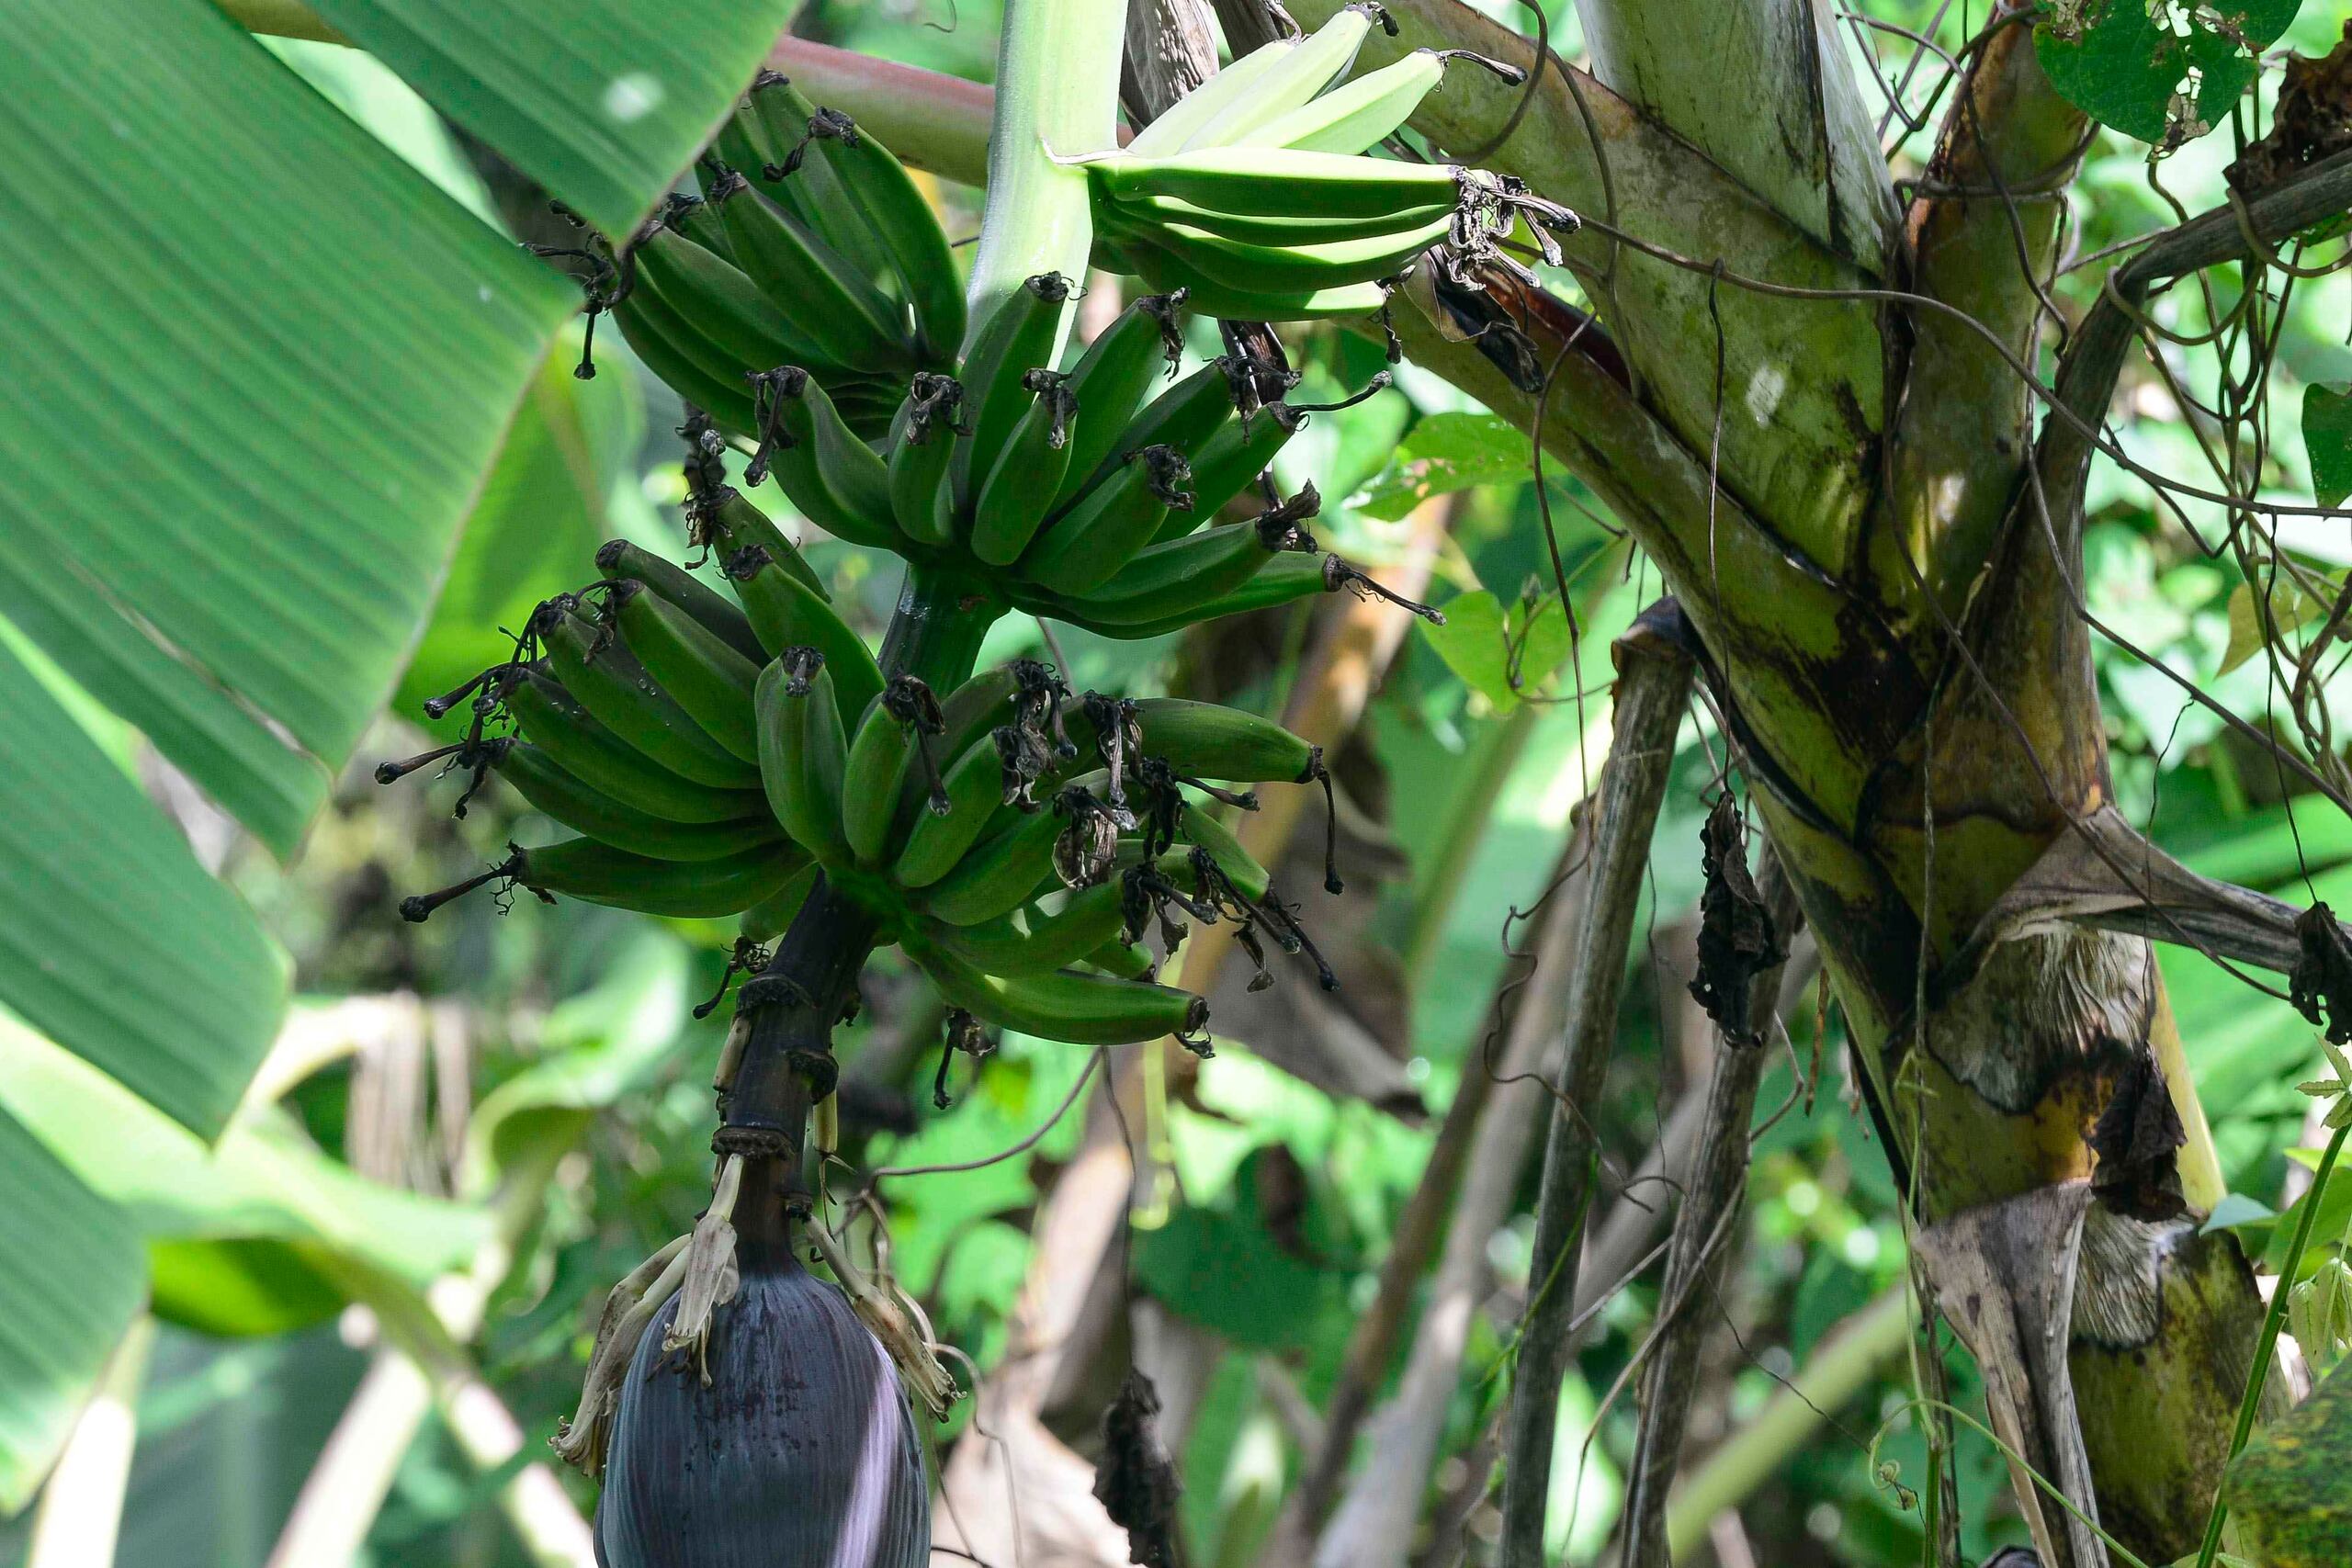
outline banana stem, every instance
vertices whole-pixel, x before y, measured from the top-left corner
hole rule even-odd
[[[994,117],[989,147],[987,203],[969,288],[970,312],[965,353],[997,308],[1028,276],[1055,271],[1076,281],[1085,276],[1092,240],[1088,186],[1083,172],[1057,160],[1116,148],[1117,94],[1125,29],[1126,0],[1008,0],[1001,37]]]

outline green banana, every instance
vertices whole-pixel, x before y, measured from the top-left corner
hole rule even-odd
[[[831,595],[820,578],[808,563],[797,547],[765,513],[731,486],[721,485],[696,504],[693,523],[728,556],[755,545],[821,600],[830,604]],[[774,651],[763,649],[757,656],[763,661]]]
[[[1176,313],[1182,301],[1174,296],[1145,296],[1133,302],[1086,350],[1069,374],[1066,387],[1089,413],[1069,434],[1061,479],[1051,500],[1053,508],[1071,501],[1119,446],[1151,384],[1165,365],[1167,374],[1173,376],[1182,346]],[[1130,446],[1150,445],[1148,439]]]
[[[1445,239],[1453,222],[1450,213],[1382,234],[1362,238],[1270,245],[1235,240],[1184,224],[1136,224],[1107,218],[1102,231],[1137,256],[1136,244],[1150,246],[1183,267],[1235,289],[1277,297],[1327,290],[1392,276],[1429,246]]]
[[[676,606],[648,590],[639,580],[630,579],[616,583],[605,600],[607,614],[631,653],[696,725],[735,756],[757,767],[759,753],[750,699],[761,667]]]
[[[859,130],[847,116],[821,108],[809,123],[820,151],[889,255],[913,310],[922,357],[934,361],[949,360],[960,347],[965,333],[967,308],[952,250],[932,207],[899,159],[873,137]]]
[[[979,482],[987,477],[1012,428],[1030,403],[1021,385],[1028,369],[1055,367],[1071,293],[1070,281],[1056,272],[1031,276],[990,313],[965,358],[961,377],[972,434],[956,448],[950,470],[957,511],[969,508]]]
[[[761,445],[744,476],[751,484],[771,470],[795,506],[819,526],[851,543],[886,549],[897,545],[888,470],[882,458],[847,426],[825,389],[799,367],[786,366],[752,377]]]
[[[741,267],[797,333],[815,344],[829,362],[876,372],[911,370],[898,306],[856,275],[851,264],[804,224],[738,175],[716,183],[709,199],[718,209]]]
[[[577,698],[542,669],[516,665],[496,688],[499,701],[527,740],[545,750],[553,761],[594,788],[635,809],[672,822],[696,824],[738,820],[762,804],[758,791],[712,789],[684,778],[643,753],[597,720]]]
[[[1271,886],[1270,874],[1223,824],[1202,807],[1187,803],[1180,818],[1180,831],[1186,841],[1204,851],[1246,899],[1255,902],[1263,898]]]
[[[805,363],[838,371],[848,367],[824,353],[818,340],[797,329],[766,297],[750,276],[694,240],[666,229],[656,229],[634,252],[639,287],[650,286],[680,318],[696,328],[729,356],[733,375],[786,363]]]
[[[851,859],[842,829],[842,793],[846,748],[831,676],[820,652],[811,648],[789,649],[762,671],[753,698],[759,735],[760,772],[770,807],[791,838],[826,864],[842,864]]]
[[[1236,414],[1233,388],[1236,360],[1221,355],[1168,388],[1118,431],[1091,472],[1075,484],[1067,477],[1057,503],[1064,508],[1123,469],[1127,456],[1151,446],[1166,445],[1189,457]],[[1078,475],[1073,463],[1069,475]]]
[[[1043,809],[1018,817],[970,848],[949,874],[924,888],[917,901],[933,917],[954,926],[970,925],[1004,916],[1028,901],[1042,883],[1054,876],[1053,848],[1066,823],[1057,811]],[[1071,787],[1100,787],[1108,774],[1097,769],[1074,781]]]
[[[834,165],[821,154],[812,160],[804,154],[816,137],[817,108],[786,77],[764,69],[754,81],[747,97],[765,155],[752,167],[761,176],[762,187],[848,263],[855,280],[874,292],[887,297],[901,285],[894,259],[863,210],[858,195],[847,189]]]
[[[667,199],[660,214],[662,227],[696,244],[733,265],[733,253],[722,221],[705,198],[675,194]],[[702,181],[706,165],[697,161],[697,178]],[[717,178],[714,171],[708,177]]]
[[[1226,504],[1242,492],[1272,462],[1305,422],[1304,417],[1280,402],[1266,404],[1246,420],[1232,421],[1211,436],[1194,454],[1191,470],[1195,505],[1188,512],[1170,512],[1150,542],[1159,543],[1184,536],[1213,521]]]
[[[1256,524],[1238,523],[1213,527],[1142,549],[1096,589],[1063,600],[1081,622],[1091,626],[1167,620],[1235,591],[1258,572],[1273,556]]]
[[[949,480],[957,444],[967,434],[962,423],[963,387],[952,377],[919,371],[893,419],[888,437],[888,481],[891,511],[900,531],[917,543],[939,547],[953,544],[956,534],[954,501]]]
[[[676,918],[716,918],[741,913],[773,896],[807,863],[807,857],[790,844],[766,844],[717,859],[691,862],[662,860],[634,854],[588,838],[577,838],[518,852],[505,872],[519,885],[541,894],[560,894],[594,903]]]
[[[940,880],[956,868],[1001,807],[1001,767],[993,739],[984,739],[972,744],[948,769],[944,784],[950,809],[944,814],[919,814],[890,874],[900,887],[922,888]]]
[[[756,815],[717,823],[681,824],[642,812],[592,786],[559,764],[545,749],[518,740],[507,747],[497,763],[498,773],[535,808],[566,827],[634,854],[672,861],[706,861],[721,858],[783,840],[784,831],[762,804]]]
[[[563,599],[543,604],[530,623],[563,683],[601,723],[645,754],[689,780],[713,787],[731,789],[757,785],[759,769],[730,752],[691,717],[671,694],[664,691],[609,629],[588,621]]]
[[[1035,401],[1015,425],[976,499],[968,543],[973,555],[989,565],[1007,566],[1019,559],[1046,516],[1072,459],[1070,433],[1082,410],[1067,376],[1041,367],[1027,372],[1022,384],[1035,394]]]
[[[1396,132],[1431,90],[1441,85],[1446,57],[1437,51],[1421,48],[1385,66],[1353,79],[1227,141],[1227,145],[1263,146],[1351,154],[1364,152]]]
[[[1258,128],[1307,104],[1347,75],[1373,26],[1378,6],[1359,4],[1347,6],[1257,76],[1248,91],[1236,96],[1187,140],[1187,146],[1226,146],[1233,144]]]
[[[1003,722],[1019,684],[1012,665],[978,671],[940,703],[941,729],[928,739],[928,752],[911,747],[903,758],[899,775],[890,787],[897,818],[907,818],[920,803],[936,811],[938,802],[944,799],[944,769],[977,743],[990,737],[994,728]]]
[[[1279,64],[1297,45],[1296,39],[1276,39],[1224,67],[1144,127],[1127,144],[1127,151],[1145,157],[1180,151],[1221,113],[1244,99],[1268,71]]]
[[[1149,543],[1170,512],[1189,512],[1194,505],[1190,467],[1175,447],[1158,444],[1128,454],[1125,470],[1090,491],[1059,518],[1020,560],[1022,576],[1056,593],[1080,596],[1108,580]]]
[[[1116,978],[1133,980],[1149,978],[1156,968],[1156,960],[1147,949],[1115,938],[1086,955],[1080,962],[1091,970],[1097,970]]]
[[[611,313],[632,349],[656,376],[687,400],[698,406],[726,429],[748,434],[756,428],[751,396],[740,386],[712,378],[681,344],[696,335],[650,289],[633,289],[612,308]]]
[[[1131,204],[1156,197],[1174,197],[1212,210],[1270,216],[1300,211],[1329,218],[1374,218],[1457,197],[1456,166],[1284,149],[1217,147],[1150,158],[1107,152],[1080,161],[1095,190],[1110,200]]]
[[[1011,976],[992,976],[910,931],[902,940],[909,955],[933,981],[949,1002],[998,1027],[1079,1044],[1132,1043],[1169,1035],[1196,1035],[1207,1020],[1206,1003],[1192,993],[1148,982],[1122,980],[1069,970]]]
[[[1240,213],[1205,208],[1169,196],[1112,204],[1107,220],[1113,228],[1132,229],[1180,225],[1229,240],[1275,246],[1311,245],[1389,235],[1434,221],[1450,219],[1458,205],[1457,193],[1450,191],[1442,198],[1368,217],[1335,217],[1309,212],[1290,212],[1269,215]]]
[[[706,631],[757,666],[768,658],[742,610],[735,602],[705,584],[683,568],[621,537],[602,545],[594,559],[605,581],[636,580],[694,619]]]
[[[1033,605],[1036,612],[1080,626],[1101,636],[1120,640],[1142,640],[1170,635],[1200,623],[1227,615],[1278,607],[1313,593],[1333,592],[1340,584],[1329,576],[1326,557],[1310,554],[1283,553],[1264,564],[1240,586],[1201,601],[1186,597],[1182,607],[1153,617],[1110,622],[1093,617],[1083,601],[1060,601]]]
[[[923,935],[978,968],[998,975],[1030,974],[1062,968],[1089,957],[1092,953],[1120,937],[1124,922],[1124,888],[1116,879],[1073,893],[1061,909],[1050,915],[1035,915],[1024,931],[1005,918],[960,928],[934,920],[924,921]]]
[[[903,842],[897,830],[910,803],[904,799],[910,764],[931,755],[946,726],[945,714],[928,687],[916,677],[904,673],[892,677],[881,695],[868,706],[852,741],[844,772],[842,814],[845,840],[860,865],[879,866],[895,844]],[[944,810],[944,795],[935,796],[933,811]],[[936,786],[935,778],[925,778],[927,790]]]
[[[1144,753],[1165,760],[1179,774],[1239,783],[1301,782],[1312,775],[1317,749],[1270,718],[1220,705],[1177,698],[1149,698],[1137,701],[1136,716],[1142,732]]]
[[[884,676],[864,642],[830,604],[787,570],[772,568],[764,553],[747,550],[731,558],[727,564],[740,597],[763,647],[779,655],[793,647],[812,646],[824,656],[831,683],[841,698],[840,718],[844,725],[854,720],[885,687]]]
[[[1125,242],[1120,246],[1133,271],[1156,288],[1184,291],[1190,310],[1224,320],[1250,320],[1288,322],[1346,319],[1377,312],[1386,302],[1386,289],[1376,282],[1359,282],[1287,290],[1258,289],[1234,280],[1250,276],[1244,269],[1231,268],[1217,276],[1158,244],[1148,242]]]

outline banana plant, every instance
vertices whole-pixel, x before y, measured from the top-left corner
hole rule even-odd
[[[1318,750],[1268,719],[1211,704],[1072,690],[1044,662],[975,668],[990,625],[1019,612],[1134,639],[1317,592],[1377,586],[1307,532],[1320,498],[1275,489],[1269,465],[1320,407],[1288,400],[1298,378],[1272,359],[1231,354],[1179,378],[1186,316],[1292,322],[1378,314],[1408,269],[1505,264],[1498,242],[1520,230],[1546,248],[1576,218],[1500,175],[1369,156],[1444,75],[1449,56],[1429,51],[1349,81],[1361,45],[1387,17],[1369,3],[1251,52],[1122,148],[1114,120],[1125,7],[1095,0],[1015,0],[1004,20],[983,227],[967,286],[921,188],[877,137],[771,72],[756,79],[696,164],[697,186],[625,235],[583,237],[586,299],[686,401],[686,519],[700,573],[617,540],[596,554],[594,579],[538,606],[506,658],[426,707],[467,721],[456,742],[378,771],[386,783],[436,763],[479,788],[494,774],[578,837],[508,854],[478,876],[402,903],[412,920],[488,885],[673,916],[740,919],[738,1010],[718,1070],[714,1197],[701,1222],[615,1288],[580,1405],[558,1447],[605,1486],[597,1530],[615,1568],[686,1562],[729,1541],[878,1566],[927,1561],[930,1512],[905,1377],[936,1411],[955,1389],[893,1306],[843,1269],[849,1297],[807,1274],[796,1244],[828,1239],[814,1205],[810,1129],[835,1081],[830,1037],[874,948],[896,944],[951,1005],[951,1040],[986,1024],[1091,1046],[1173,1039],[1208,1052],[1204,998],[1158,978],[1152,936],[1171,952],[1189,926],[1228,926],[1263,969],[1269,942],[1337,984],[1297,915],[1216,813],[1256,808],[1258,786],[1329,786]],[[878,649],[846,623],[786,531],[747,494],[772,479],[797,513],[844,541],[900,558],[906,581]],[[1079,352],[1068,342],[1089,265],[1141,277],[1146,292]]]

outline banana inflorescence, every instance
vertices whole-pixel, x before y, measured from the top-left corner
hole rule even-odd
[[[471,887],[521,888],[673,916],[741,919],[739,961],[782,931],[820,875],[926,973],[959,1017],[1080,1043],[1204,1036],[1201,998],[1155,981],[1152,937],[1167,952],[1188,924],[1232,923],[1263,976],[1265,943],[1312,955],[1305,933],[1219,814],[1255,808],[1260,784],[1329,782],[1316,750],[1275,724],[1214,705],[1071,694],[1050,666],[1022,660],[931,687],[898,653],[878,660],[786,533],[729,479],[725,454],[741,452],[744,488],[773,479],[800,514],[848,544],[894,552],[981,622],[1017,609],[1118,637],[1143,637],[1317,592],[1381,590],[1306,531],[1321,504],[1312,483],[1285,497],[1271,465],[1318,407],[1290,400],[1300,378],[1241,334],[1233,352],[1183,374],[1182,313],[1278,321],[1374,311],[1409,266],[1516,265],[1495,248],[1519,227],[1547,255],[1574,216],[1478,170],[1361,154],[1395,136],[1451,58],[1425,51],[1350,79],[1359,48],[1385,14],[1366,3],[1238,60],[1115,152],[1084,156],[1098,263],[1153,287],[1074,355],[1064,355],[1076,280],[1041,272],[969,321],[950,245],[916,179],[870,134],[770,73],[752,85],[696,167],[699,195],[677,195],[627,243],[558,252],[587,263],[590,314],[611,312],[640,358],[688,401],[687,519],[699,572],[620,540],[598,552],[599,580],[538,606],[506,660],[426,708],[434,718],[470,707],[462,739],[378,773],[385,782],[436,762],[469,776],[464,804],[493,772],[575,839],[508,852],[482,874],[402,905],[415,920]]]

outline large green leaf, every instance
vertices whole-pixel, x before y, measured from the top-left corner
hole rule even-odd
[[[0,1511],[15,1512],[28,1503],[70,1431],[84,1393],[139,1308],[143,1288],[143,1263],[137,1236],[120,1215],[85,1186],[18,1122],[0,1113],[0,1169],[7,1173],[6,1201],[0,1201]]]
[[[0,825],[0,1001],[186,1125],[209,1134],[224,1125],[272,1036],[284,998],[284,963],[241,900],[200,868],[182,838],[16,655],[0,644],[0,778],[6,779],[10,803]],[[17,1201],[0,1188],[0,1209]]]
[[[449,118],[499,149],[506,158],[607,234],[628,233],[705,142],[797,8],[796,0],[571,0],[556,6],[526,0],[311,0],[316,12],[350,39],[385,61]]]
[[[2301,415],[2301,427],[2312,478],[2314,495],[2321,506],[2338,507],[2352,492],[2352,383],[2311,385],[2305,389]]]
[[[194,780],[280,852],[289,850],[391,680],[525,379],[574,299],[568,287],[465,212],[209,6],[175,0],[90,0],[78,6],[0,7],[0,130],[12,152],[0,175],[0,606],[87,688],[142,728]],[[92,39],[106,39],[106,71],[91,70]]]

